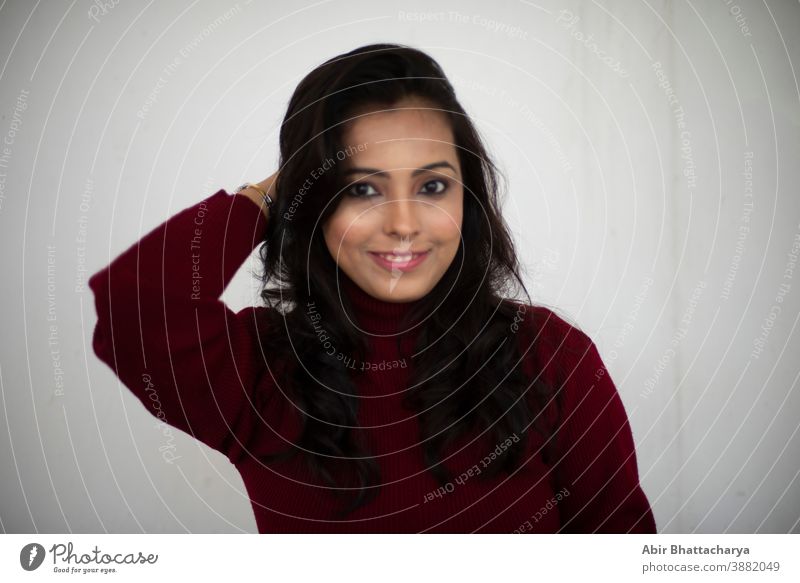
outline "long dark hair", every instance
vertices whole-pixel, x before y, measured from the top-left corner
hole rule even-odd
[[[276,362],[295,362],[300,354],[303,366],[292,366],[281,387],[301,411],[302,429],[298,442],[267,460],[282,459],[302,455],[313,474],[338,493],[355,494],[338,516],[345,516],[375,497],[380,481],[379,467],[357,436],[359,398],[354,381],[342,361],[323,350],[306,307],[312,295],[317,311],[325,315],[325,330],[340,352],[363,360],[367,341],[344,316],[354,309],[337,290],[337,266],[326,246],[319,226],[334,212],[343,184],[337,163],[309,184],[308,177],[345,148],[342,138],[343,123],[364,107],[391,107],[404,98],[420,98],[438,108],[450,121],[462,171],[464,194],[462,240],[454,260],[434,289],[409,310],[408,321],[421,321],[422,315],[429,315],[417,336],[417,350],[404,403],[418,414],[424,461],[443,486],[452,477],[442,462],[444,451],[461,437],[484,432],[486,444],[497,444],[514,434],[523,438],[532,426],[543,438],[544,462],[552,462],[555,424],[546,422],[545,408],[559,405],[552,388],[523,374],[519,344],[511,331],[531,299],[520,275],[513,240],[500,213],[498,171],[439,64],[426,53],[404,45],[378,44],[361,47],[326,61],[301,80],[290,100],[280,133],[280,174],[276,185],[278,196],[259,255],[263,261],[262,297],[276,323],[261,343]],[[490,478],[502,471],[511,472],[520,465],[527,439],[520,439],[506,450],[501,462],[490,464],[479,478]],[[526,297],[525,305],[507,300],[521,289]],[[453,359],[449,369],[442,371],[442,353]],[[419,350],[435,342],[434,349]]]

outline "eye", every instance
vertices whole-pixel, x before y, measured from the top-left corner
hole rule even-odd
[[[375,195],[365,190],[370,189],[374,192],[376,192],[372,185],[364,182],[354,184],[348,189],[347,193],[351,196],[357,198],[366,198]]]
[[[354,184],[347,190],[347,194],[354,198],[369,198],[379,194],[369,182],[360,182]],[[448,187],[448,182],[439,179],[426,182],[421,189],[422,193],[430,195],[436,195],[444,193]]]
[[[427,182],[423,186],[423,191],[427,194],[440,194],[447,190],[448,185],[445,181],[439,180],[432,180]],[[438,184],[441,187],[431,190],[427,187]]]

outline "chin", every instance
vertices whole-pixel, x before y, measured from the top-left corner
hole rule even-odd
[[[388,278],[372,286],[370,294],[379,299],[387,302],[400,303],[414,301],[423,297],[427,294],[427,288],[419,283],[410,281],[402,282],[409,277],[405,274],[400,280],[395,282],[390,292],[391,280]]]
[[[425,294],[420,291],[398,291],[397,287],[390,293],[386,288],[382,288],[380,295],[376,296],[379,299],[387,302],[398,303],[410,302],[422,298]]]

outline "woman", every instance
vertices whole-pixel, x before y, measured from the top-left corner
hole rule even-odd
[[[280,172],[231,194],[222,190],[172,217],[91,278],[99,318],[93,340],[95,350],[154,415],[225,454],[242,474],[260,532],[656,532],[652,512],[640,485],[632,435],[622,403],[591,339],[546,308],[503,298],[514,289],[524,290],[510,233],[500,213],[496,169],[439,65],[425,53],[400,45],[365,46],[327,61],[303,79],[292,96],[280,133]],[[233,313],[219,299],[228,281],[260,242],[264,305]]]

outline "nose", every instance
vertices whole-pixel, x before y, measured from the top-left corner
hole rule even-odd
[[[405,197],[401,197],[394,200],[388,201],[383,205],[384,211],[384,231],[387,236],[398,236],[402,238],[407,238],[414,237],[419,233],[420,227],[418,214],[420,211],[421,202]]]

